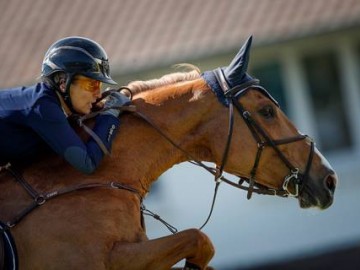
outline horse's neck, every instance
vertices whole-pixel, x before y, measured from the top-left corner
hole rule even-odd
[[[202,80],[198,80],[173,87],[147,91],[136,96],[134,103],[138,111],[145,115],[149,119],[183,149],[199,159],[209,159],[206,156],[207,151],[201,147],[202,136],[198,129],[206,116],[208,111],[211,106],[203,99],[209,99],[209,94],[206,89],[202,91],[203,98],[195,98],[204,86]],[[165,171],[176,164],[189,159],[185,154],[177,149],[163,137],[152,127],[149,124],[133,115],[122,116],[122,122],[119,134],[116,139],[113,146],[112,153],[113,157],[107,161],[106,167],[114,167],[109,170],[118,173],[118,177],[140,181],[142,185],[147,187]],[[195,92],[191,89],[197,89]]]

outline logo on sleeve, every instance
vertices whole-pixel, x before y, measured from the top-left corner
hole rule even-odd
[[[113,135],[116,128],[116,127],[114,124],[110,127],[107,139],[108,142],[110,142],[110,139],[111,141]]]

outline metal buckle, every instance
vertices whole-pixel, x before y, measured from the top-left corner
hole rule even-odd
[[[14,222],[10,222],[10,221],[6,223],[6,226],[9,228],[13,228],[16,224]]]
[[[36,203],[36,204],[40,206],[41,205],[43,205],[46,201],[46,199],[44,195],[39,195],[34,199]]]
[[[285,191],[288,192],[288,195],[293,197],[297,197],[299,194],[299,185],[295,182],[294,181],[295,191],[293,194],[288,188],[288,186],[291,180],[292,182],[293,178],[295,180],[299,179],[298,178],[299,169],[297,168],[293,169],[295,170],[291,170],[291,174],[290,174],[287,176],[285,178],[282,186]]]

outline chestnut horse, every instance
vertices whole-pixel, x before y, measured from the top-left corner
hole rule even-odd
[[[250,198],[252,192],[296,197],[302,207],[316,207],[324,209],[332,204],[337,178],[329,164],[316,148],[310,138],[300,133],[282,112],[276,102],[264,88],[246,72],[251,39],[249,39],[229,66],[200,74],[196,71],[170,74],[158,80],[135,82],[129,85],[134,92],[133,104],[138,112],[121,115],[122,126],[113,144],[111,156],[106,157],[93,175],[84,175],[74,169],[60,158],[51,155],[24,169],[18,175],[8,168],[0,171],[0,220],[12,227],[6,229],[14,237],[17,247],[20,269],[157,269],[169,269],[182,259],[186,260],[185,269],[211,269],[208,265],[214,254],[214,248],[209,238],[198,229],[190,229],[157,239],[148,240],[142,220],[142,200],[150,190],[151,185],[164,172],[176,164],[192,159],[201,166],[201,160],[217,164],[216,169],[207,169],[214,174],[217,181],[229,181],[222,176],[223,170],[248,181],[249,185],[230,183],[237,187],[246,189]],[[18,213],[24,213],[32,205],[34,210],[20,217]],[[31,191],[42,195],[30,197]]]

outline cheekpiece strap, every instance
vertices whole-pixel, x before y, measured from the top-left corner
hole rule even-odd
[[[228,92],[231,88],[225,77],[225,76],[221,68],[216,68],[218,69],[213,70],[213,72],[221,88],[224,93]]]

